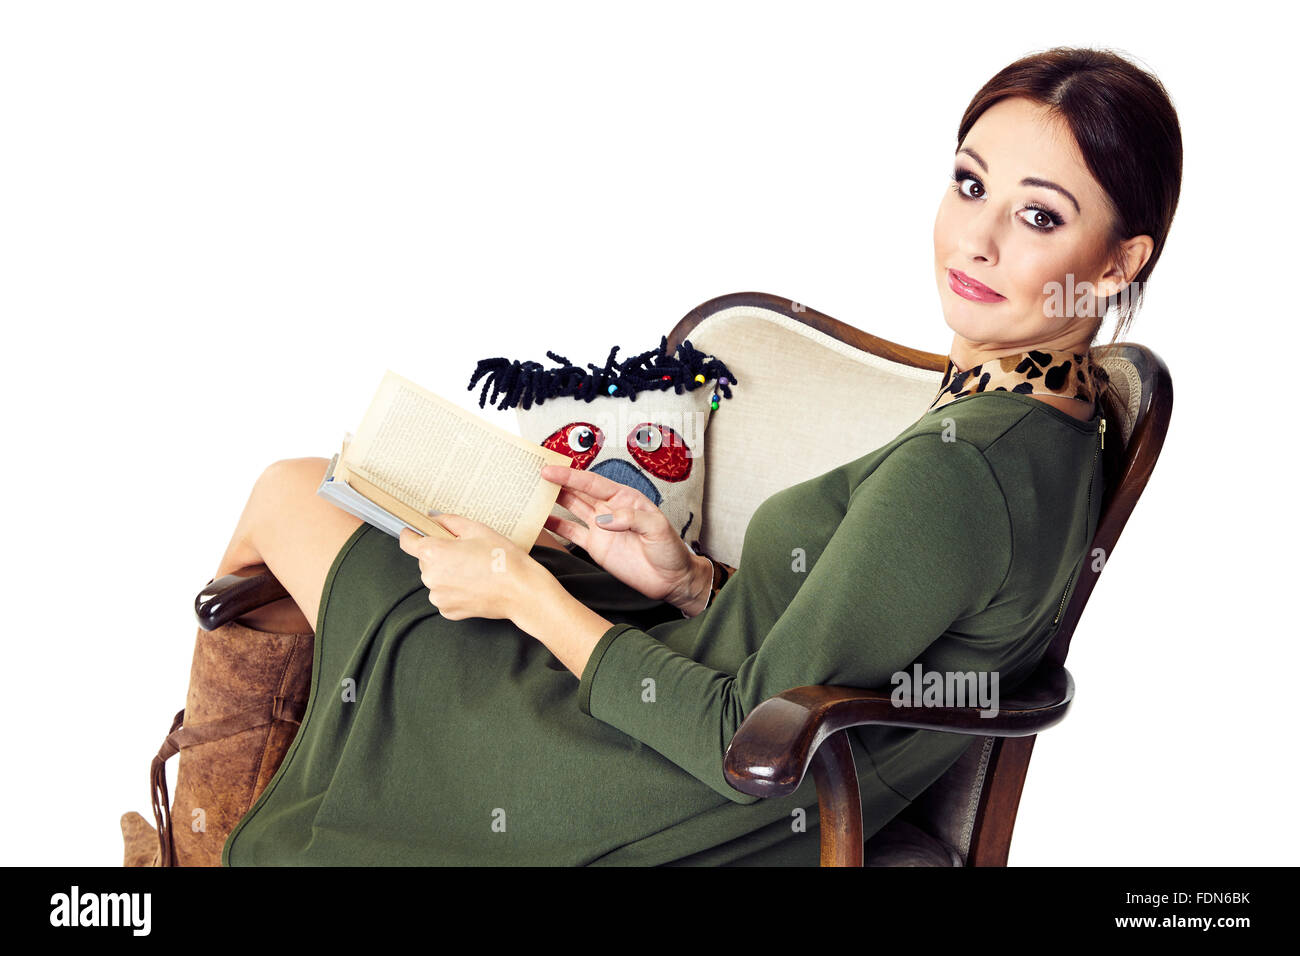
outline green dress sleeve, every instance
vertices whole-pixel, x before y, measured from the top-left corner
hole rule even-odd
[[[981,450],[969,442],[924,433],[903,441],[848,493],[846,510],[796,592],[752,653],[733,674],[713,669],[677,652],[632,624],[615,624],[600,637],[581,674],[578,701],[581,711],[639,740],[735,803],[750,804],[760,799],[732,789],[723,775],[723,754],[746,715],[762,701],[796,686],[834,684],[868,688],[889,686],[891,675],[906,668],[957,620],[982,610],[1000,589],[1010,571],[1012,532],[1007,501]],[[763,542],[746,539],[742,563],[727,588],[743,587],[746,572],[754,561],[791,564],[791,554],[763,552]],[[802,521],[798,497],[779,492],[759,507],[783,507],[795,527]],[[734,620],[709,620],[710,627],[743,627],[740,612],[730,611]],[[700,617],[739,607],[735,601],[718,605]]]

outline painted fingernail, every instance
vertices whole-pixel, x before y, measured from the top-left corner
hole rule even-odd
[[[438,510],[430,510],[426,513],[430,516],[436,516],[442,514],[442,512]]]
[[[596,522],[603,524],[610,522],[614,516],[611,514],[604,514],[596,516]]]

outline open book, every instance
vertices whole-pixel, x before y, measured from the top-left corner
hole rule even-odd
[[[388,369],[355,435],[346,434],[341,450],[335,455],[317,492],[342,509],[398,538],[403,527],[448,539],[456,537],[430,515],[442,512],[458,514],[493,528],[526,552],[531,550],[555,504],[561,486],[540,476],[544,464],[572,465],[568,457],[502,429]]]

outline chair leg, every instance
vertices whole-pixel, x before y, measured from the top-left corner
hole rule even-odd
[[[818,795],[820,826],[820,865],[824,867],[863,867],[864,848],[861,803],[854,760],[847,736],[848,729],[833,734],[821,744],[815,753],[811,765]]]
[[[967,858],[967,867],[1006,867],[1014,825],[1032,751],[1037,735],[996,739],[989,761]]]

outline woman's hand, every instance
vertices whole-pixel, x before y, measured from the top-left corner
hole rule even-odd
[[[693,553],[660,510],[641,492],[601,475],[561,465],[546,465],[540,476],[563,486],[556,501],[587,523],[587,527],[556,516],[548,516],[543,526],[583,547],[605,570],[646,596],[682,607],[698,598],[701,585],[706,595],[712,572],[710,566],[707,579],[702,580],[702,564],[708,560]],[[596,517],[607,514],[613,517],[607,522],[598,522]]]
[[[401,550],[419,559],[422,582],[429,588],[429,599],[443,617],[453,621],[473,617],[503,619],[512,618],[522,597],[527,594],[534,567],[541,568],[536,561],[507,538],[486,525],[463,516],[443,512],[437,516],[438,522],[457,537],[454,541],[421,535],[407,527],[401,530],[399,540]]]

